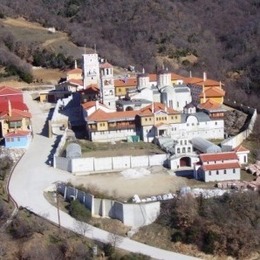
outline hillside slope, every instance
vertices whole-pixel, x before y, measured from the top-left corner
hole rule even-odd
[[[104,1],[100,0],[59,0],[55,1],[45,0],[15,0],[11,2],[7,0],[2,0],[0,6],[1,16],[15,16],[20,15],[32,21],[38,22],[46,27],[54,27],[67,33],[73,42],[81,46],[85,45],[92,48],[96,46],[99,53],[113,63],[120,66],[135,65],[139,71],[144,67],[148,71],[153,71],[163,64],[187,75],[190,69],[194,75],[200,75],[206,70],[209,76],[221,80],[225,80],[229,97],[235,94],[233,90],[240,86],[242,90],[236,93],[236,98],[243,98],[247,103],[248,95],[252,93],[259,93],[260,69],[260,52],[258,47],[260,44],[259,27],[260,14],[259,10],[260,4],[258,0],[231,0],[227,1],[185,0],[146,0],[142,1],[136,0],[129,1],[125,0]]]

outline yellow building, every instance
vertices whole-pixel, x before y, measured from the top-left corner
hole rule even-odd
[[[132,89],[136,89],[137,85],[137,81],[136,77],[132,77],[130,78],[126,77],[125,79],[115,79],[114,82],[115,92],[115,96],[120,97],[125,97],[127,93],[127,91]]]

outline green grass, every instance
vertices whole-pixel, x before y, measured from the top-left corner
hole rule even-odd
[[[111,156],[138,155],[145,155],[163,153],[163,151],[156,145],[152,143],[140,142],[135,143],[121,142],[117,142],[113,144],[111,143],[96,143],[85,140],[80,140],[79,143],[81,145],[82,151],[83,156],[89,157],[91,156],[100,157]]]

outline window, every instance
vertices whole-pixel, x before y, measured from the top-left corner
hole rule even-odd
[[[215,125],[217,125],[217,122],[215,122]]]
[[[211,176],[211,171],[209,171],[209,176]]]
[[[233,169],[233,173],[236,173],[236,169]]]
[[[20,137],[19,138],[18,136],[17,141],[20,142]]]
[[[217,169],[216,174],[219,175],[219,171]]]
[[[191,152],[191,148],[189,146],[188,148],[188,152]]]
[[[246,155],[244,155],[244,163],[248,162],[247,161]]]
[[[227,173],[225,169],[224,172],[225,175]]]
[[[180,153],[180,148],[177,148],[177,153]]]

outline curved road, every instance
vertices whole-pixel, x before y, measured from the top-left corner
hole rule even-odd
[[[36,214],[57,224],[58,225],[57,208],[51,205],[43,196],[43,192],[46,188],[59,181],[67,181],[73,177],[71,174],[51,167],[46,164],[47,159],[54,143],[54,139],[42,135],[42,131],[49,111],[43,111],[37,102],[32,101],[31,96],[29,92],[25,92],[24,95],[25,102],[28,106],[32,115],[32,122],[34,133],[34,138],[28,149],[14,170],[10,181],[9,190],[11,195],[18,205],[27,208]],[[162,259],[191,260],[196,258],[164,250],[146,245],[132,240],[128,238],[123,238],[118,247],[128,251],[142,253],[156,259]],[[109,242],[108,237],[109,233],[100,229],[93,227],[84,233],[87,237],[104,242]],[[60,211],[61,226],[68,229],[75,231],[75,219],[64,212]]]

